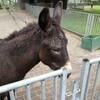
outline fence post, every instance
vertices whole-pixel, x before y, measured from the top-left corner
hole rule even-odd
[[[9,91],[10,98],[11,100],[15,100],[14,91],[12,90]]]
[[[66,92],[66,86],[67,78],[68,70],[66,68],[62,68],[63,72],[63,76],[62,74],[61,76],[60,89],[60,100],[65,100]]]
[[[97,98],[97,100],[100,100],[100,90],[99,90]]]
[[[81,73],[80,82],[79,89],[80,87],[81,91],[79,94],[79,100],[84,100],[85,90],[86,85],[87,81],[88,74],[89,66],[90,64],[88,59],[84,59],[83,61]]]
[[[27,100],[31,100],[31,96],[30,85],[26,85],[26,96]]]
[[[85,32],[84,36],[87,36],[89,29],[90,16],[92,14],[88,14],[86,25]]]
[[[72,96],[71,94],[70,100],[76,100],[76,96],[77,92],[76,94],[77,90],[77,84],[75,80],[73,80],[72,83],[71,88],[72,86],[71,90]]]
[[[93,24],[94,20],[94,15],[92,14],[88,14],[87,23],[86,22],[85,35],[84,36],[90,35],[92,31]]]
[[[95,78],[93,88],[91,99],[92,100],[94,99],[96,88],[97,82],[99,79],[99,77],[100,73],[99,75],[100,71],[100,63],[99,61],[98,65]]]

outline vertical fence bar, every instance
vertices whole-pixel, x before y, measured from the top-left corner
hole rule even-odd
[[[67,78],[67,74],[68,72],[66,68],[62,68],[63,72],[63,75],[61,75],[61,79],[60,82],[61,80],[60,85],[60,100],[65,100],[66,90],[66,86]]]
[[[10,100],[15,100],[14,91],[12,89],[10,92],[9,90]]]
[[[41,88],[42,86],[41,95],[41,100],[45,100],[45,81],[43,81],[45,80],[41,81]]]
[[[92,14],[91,13],[91,17],[90,26],[89,33],[92,34],[92,31],[94,19],[95,16]]]
[[[100,28],[99,30],[100,24],[100,16],[98,16],[98,35],[100,35]]]
[[[85,89],[88,75],[89,66],[90,64],[89,65],[89,60],[88,59],[84,59],[83,61],[81,75],[80,80],[80,84],[79,89],[80,87],[81,91],[79,94],[79,99],[82,100],[84,99]]]
[[[54,100],[57,100],[57,81],[58,77],[54,77]]]
[[[87,80],[85,93],[84,98],[84,100],[87,100],[88,91],[90,83],[91,73],[90,75],[91,72],[92,64],[90,64],[89,69]]]
[[[96,76],[94,82],[93,90],[92,93],[91,100],[93,100],[93,99],[95,95],[96,88],[97,82],[99,78],[100,70],[100,63],[99,61],[98,66],[96,73]]]
[[[27,85],[26,88],[26,96],[27,100],[31,100],[31,96],[30,85]]]
[[[85,36],[86,36],[91,34],[93,25],[94,19],[95,16],[92,14],[88,14],[87,23],[86,23]]]
[[[76,96],[77,84],[75,80],[73,80],[72,83],[71,88],[72,86],[71,90],[72,94],[70,98],[70,100],[76,100]]]
[[[92,14],[88,14],[86,26],[85,31],[85,35],[83,36],[87,36],[89,28],[90,16]]]
[[[100,90],[99,90],[97,98],[97,100],[100,100]]]

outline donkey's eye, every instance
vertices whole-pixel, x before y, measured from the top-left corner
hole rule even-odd
[[[55,54],[60,54],[60,50],[53,50],[52,48],[51,52]]]

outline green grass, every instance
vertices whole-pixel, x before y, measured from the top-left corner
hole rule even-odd
[[[85,12],[97,14],[100,14],[100,5],[94,5],[92,9],[91,6],[84,6],[84,10],[83,11]]]

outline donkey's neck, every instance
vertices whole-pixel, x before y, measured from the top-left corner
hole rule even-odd
[[[10,57],[9,57],[14,64],[14,66],[16,67],[16,71],[17,69],[19,73],[17,74],[22,74],[24,75],[34,66],[38,63],[40,62],[39,56],[39,52],[41,45],[42,37],[41,30],[36,30],[35,32],[33,31],[28,31],[28,32],[13,39],[9,41],[7,41],[9,54]]]

